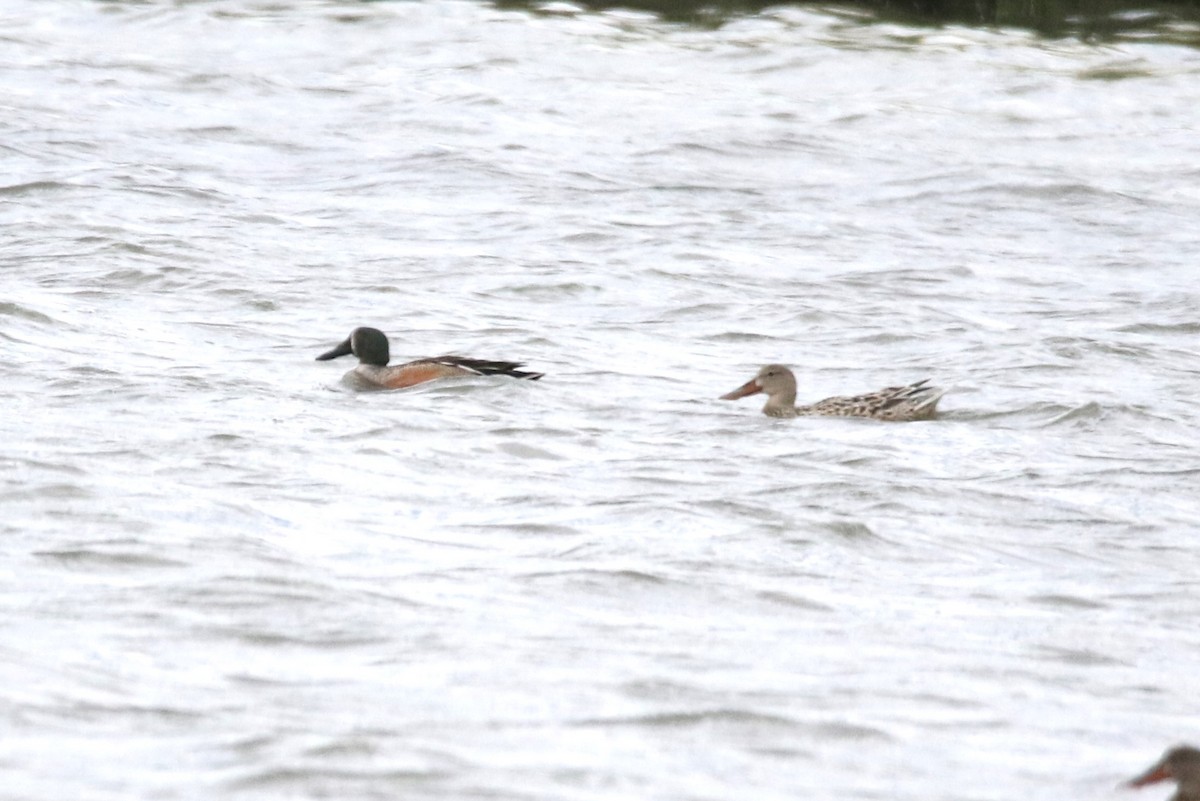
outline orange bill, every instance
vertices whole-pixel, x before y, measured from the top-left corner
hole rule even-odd
[[[758,383],[758,379],[756,378],[747,382],[738,388],[719,397],[719,399],[729,400],[733,400],[762,392],[762,386]]]
[[[1173,778],[1169,768],[1165,762],[1161,762],[1139,776],[1129,780],[1128,786],[1135,788]]]

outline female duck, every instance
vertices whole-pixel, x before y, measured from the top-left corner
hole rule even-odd
[[[1170,801],[1200,801],[1200,749],[1185,745],[1170,748],[1158,762],[1143,773],[1128,782],[1128,786],[1135,788],[1166,780],[1174,780],[1177,784],[1177,790]]]
[[[759,393],[767,394],[767,402],[763,409],[764,414],[775,417],[791,417],[812,415],[869,418],[886,421],[912,421],[934,419],[938,402],[945,391],[928,385],[928,379],[903,387],[889,387],[872,393],[847,397],[835,396],[807,405],[795,406],[797,387],[795,376],[789,368],[781,365],[767,365],[760,369],[755,377],[738,388],[722,396],[721,399],[732,400]]]

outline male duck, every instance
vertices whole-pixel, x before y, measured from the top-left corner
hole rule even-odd
[[[804,406],[795,406],[797,387],[795,376],[789,368],[781,365],[767,365],[760,369],[755,377],[740,387],[722,396],[721,399],[732,400],[759,393],[766,393],[768,400],[763,409],[764,414],[775,417],[792,417],[813,415],[847,417],[863,417],[886,421],[911,421],[932,419],[936,414],[936,406],[945,391],[928,385],[928,379],[903,387],[889,387],[872,393],[847,397],[835,396]]]
[[[359,360],[359,364],[345,375],[345,379],[366,388],[383,389],[405,388],[440,378],[475,375],[505,375],[520,379],[536,380],[542,377],[543,373],[518,370],[523,364],[516,362],[483,360],[450,355],[415,360],[400,365],[388,366],[390,355],[388,339],[384,333],[374,328],[360,327],[354,330],[347,339],[331,350],[317,357],[316,360],[329,360],[353,353]]]

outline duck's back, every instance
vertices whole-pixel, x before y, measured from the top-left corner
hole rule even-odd
[[[928,385],[927,379],[907,386],[889,387],[875,392],[854,396],[839,396],[827,398],[810,405],[797,408],[797,414],[846,417],[861,417],[887,421],[913,421],[934,419],[937,405],[945,391]]]

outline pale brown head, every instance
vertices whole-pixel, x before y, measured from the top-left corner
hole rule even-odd
[[[762,393],[767,395],[768,400],[763,410],[765,414],[777,416],[781,415],[794,414],[796,391],[796,380],[791,370],[783,365],[773,364],[762,367],[754,378],[732,391],[719,398],[726,400],[734,400],[754,394]]]
[[[1170,779],[1177,782],[1178,788],[1175,798],[1181,801],[1189,801],[1193,799],[1200,799],[1200,749],[1183,744],[1169,749],[1160,760],[1140,775],[1130,780],[1127,785],[1135,788]]]

